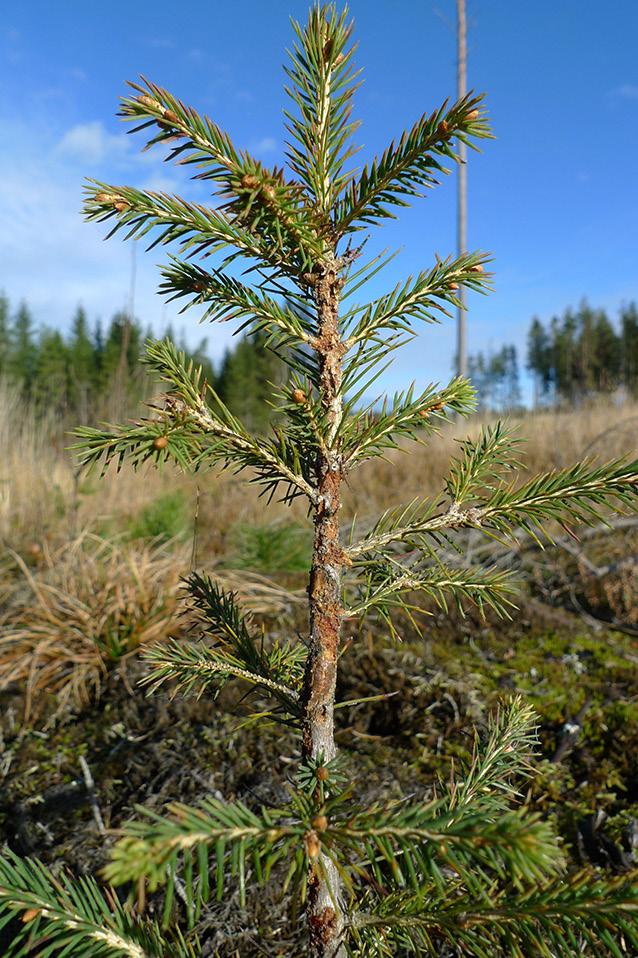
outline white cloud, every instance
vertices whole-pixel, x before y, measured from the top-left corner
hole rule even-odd
[[[144,182],[140,184],[139,188],[153,192],[170,193],[179,193],[183,186],[183,181],[174,176],[167,175],[160,172],[149,176]]]
[[[21,44],[22,38],[20,32],[16,29],[10,29],[5,32],[4,36],[7,46],[4,56],[6,62],[12,65],[16,65],[22,61],[22,53]]]
[[[51,151],[44,137],[34,138],[31,130],[14,129],[15,149],[0,154],[0,221],[8,226],[0,232],[0,290],[5,292],[14,308],[23,298],[31,307],[36,323],[66,329],[79,303],[85,307],[92,322],[99,316],[107,322],[114,312],[127,306],[131,273],[131,243],[124,243],[117,237],[104,243],[108,225],[84,222],[81,212],[83,175],[97,160],[98,146],[102,155],[111,149],[104,172],[106,178],[124,164],[133,181],[145,188],[173,191],[180,187],[180,179],[160,172],[151,173],[146,163],[140,163],[134,153],[123,156],[109,134],[104,145],[102,129],[86,138],[78,134],[61,138],[69,149]],[[150,325],[159,334],[170,321],[176,330],[184,329],[187,341],[193,344],[208,334],[211,356],[220,358],[232,335],[231,327],[198,327],[199,310],[179,316],[180,304],[168,304],[156,293],[160,279],[156,264],[166,261],[167,251],[162,248],[145,253],[149,240],[138,243],[135,312],[144,327]],[[88,163],[82,151],[87,145],[94,150]],[[47,164],[40,162],[43,155],[52,156]],[[99,128],[99,124],[86,124],[82,127]]]
[[[69,69],[68,74],[70,78],[78,82],[84,82],[88,79],[88,75],[86,71],[80,67],[74,67]]]
[[[638,85],[629,83],[626,83],[619,86],[612,91],[612,95],[617,98],[626,99],[638,99]]]
[[[278,146],[276,139],[270,136],[266,136],[257,142],[254,148],[254,152],[258,154],[263,153],[272,153],[277,150]]]
[[[153,36],[145,38],[144,42],[149,46],[156,49],[169,49],[174,48],[175,44],[173,40],[165,37]]]
[[[251,91],[244,89],[237,89],[233,91],[234,98],[242,103],[251,104],[255,103],[256,99],[254,95]]]
[[[127,153],[129,144],[124,134],[110,134],[100,121],[92,121],[74,126],[66,132],[56,147],[56,153],[62,156],[88,163],[102,163],[106,158],[121,156]]]

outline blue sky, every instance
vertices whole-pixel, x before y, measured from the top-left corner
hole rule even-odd
[[[39,322],[64,327],[80,301],[92,317],[108,317],[128,300],[131,253],[118,239],[103,244],[104,227],[84,224],[79,213],[83,175],[148,188],[182,191],[205,201],[205,188],[188,184],[184,173],[163,163],[160,152],[138,153],[139,141],[114,117],[125,80],[144,73],[229,129],[235,140],[271,163],[280,161],[284,150],[282,61],[291,37],[289,15],[303,19],[308,5],[300,0],[245,0],[239,7],[214,0],[139,4],[110,0],[108,6],[68,0],[6,4],[0,28],[0,117],[3,145],[0,157],[0,286],[14,302],[25,297]],[[486,142],[482,155],[469,154],[469,246],[492,251],[497,289],[491,297],[470,299],[469,342],[471,352],[513,341],[522,351],[531,315],[547,318],[583,297],[615,313],[621,303],[638,296],[638,63],[635,56],[638,16],[637,0],[616,0],[605,5],[581,0],[469,0],[469,85],[485,92],[497,140]],[[365,82],[357,97],[363,160],[455,91],[454,0],[351,0]],[[372,296],[455,249],[455,183],[452,175],[434,192],[381,231],[376,242],[402,251],[370,290]],[[166,306],[156,293],[158,252],[138,250],[136,314],[159,331],[168,320],[184,328],[191,341],[207,334],[211,355],[219,356],[230,339],[228,327],[198,327],[195,310],[178,319],[175,305]],[[421,381],[448,377],[454,348],[453,322],[439,328],[426,327],[384,379],[389,389],[411,377]]]

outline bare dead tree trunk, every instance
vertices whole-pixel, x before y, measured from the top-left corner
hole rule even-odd
[[[315,527],[312,565],[309,584],[310,644],[304,687],[304,703],[303,750],[304,758],[327,763],[335,757],[334,712],[338,651],[343,611],[341,603],[341,577],[344,555],[339,543],[339,514],[341,499],[342,465],[339,454],[330,449],[342,416],[342,400],[341,396],[343,347],[338,331],[338,314],[340,282],[335,264],[324,267],[317,281],[315,292],[320,332],[315,347],[319,356],[321,402],[329,425],[329,442],[317,457],[318,500],[314,520]],[[309,877],[308,910],[311,958],[342,958],[345,954],[343,939],[343,916],[339,902],[339,878],[337,870],[320,851],[320,835],[309,836],[318,852]]]
[[[457,242],[459,256],[467,251],[467,146],[463,143],[459,143],[458,149],[460,161],[458,176]],[[457,95],[459,99],[465,95],[467,90],[467,45],[465,0],[457,0]],[[467,376],[466,308],[466,297],[465,286],[461,284],[458,294],[461,304],[457,318],[457,372],[459,376]]]

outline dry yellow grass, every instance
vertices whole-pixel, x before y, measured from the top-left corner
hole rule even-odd
[[[43,421],[10,390],[0,387],[0,441],[3,454],[0,466],[0,538],[20,552],[46,542],[57,547],[85,528],[120,527],[160,496],[177,487],[182,489],[193,515],[198,512],[198,561],[209,562],[226,552],[228,531],[236,524],[264,523],[265,505],[246,481],[226,473],[204,472],[189,478],[167,467],[161,473],[151,467],[137,474],[127,467],[118,474],[79,476],[66,448],[73,438],[55,430],[52,423]],[[533,472],[562,467],[589,455],[601,459],[636,453],[638,449],[638,403],[615,405],[611,398],[574,410],[535,412],[513,422],[524,441],[522,455],[525,471]],[[422,495],[436,495],[461,438],[478,433],[481,419],[449,425],[426,445],[412,444],[389,454],[389,461],[368,463],[353,477],[345,498],[346,513],[367,517],[389,506]],[[277,505],[268,510],[268,519],[273,521],[290,512]],[[303,522],[304,508],[299,502],[293,509],[294,517]]]
[[[13,594],[2,616],[2,631],[0,637],[0,690],[17,683],[25,689],[25,717],[36,715],[55,698],[58,711],[69,705],[80,708],[94,700],[110,667],[123,666],[128,656],[141,647],[166,637],[174,622],[179,580],[186,567],[186,551],[141,544],[124,546],[84,533],[52,552],[46,547],[31,559],[35,564],[30,567],[17,553],[12,553],[16,573]]]
[[[63,456],[51,422],[36,416],[35,411],[25,403],[17,392],[0,383],[0,448],[3,454],[0,458],[0,536],[7,542],[37,530],[44,531],[58,519],[57,507],[68,498],[72,490],[73,476],[68,463]]]
[[[97,699],[108,672],[117,667],[125,677],[127,660],[141,648],[166,638],[177,628],[181,609],[180,584],[190,565],[191,546],[169,542],[162,545],[112,541],[85,532],[54,550],[47,547],[31,552],[28,561],[11,549],[5,558],[6,581],[11,583],[0,619],[0,692],[16,686],[24,690],[24,718],[32,721],[55,704],[55,715],[69,707],[81,709]],[[227,590],[235,592],[245,607],[255,613],[278,616],[303,602],[303,595],[292,593],[259,575],[220,569],[215,575]]]
[[[74,441],[73,436],[56,423],[39,414],[13,390],[0,382],[0,447],[3,451],[0,460],[0,542],[26,555],[34,548],[57,548],[86,528],[97,530],[111,525],[116,532],[117,527],[138,516],[144,507],[177,486],[182,488],[195,513],[198,503],[202,519],[200,526],[210,529],[211,545],[223,547],[225,530],[237,520],[249,522],[263,516],[263,503],[257,502],[252,489],[247,495],[246,484],[227,474],[213,477],[204,471],[195,478],[184,476],[169,467],[159,471],[150,467],[137,474],[126,466],[119,474],[112,470],[102,478],[97,471],[81,475],[68,448]]]
[[[610,400],[601,400],[578,409],[552,410],[529,414],[510,420],[523,442],[520,452],[524,475],[567,466],[585,457],[594,457],[603,460],[625,455],[638,455],[638,403],[630,403],[617,406]],[[458,441],[476,435],[483,424],[498,417],[493,416],[488,419],[477,417],[469,422],[462,420],[448,427],[425,445],[411,444],[388,455],[389,462],[372,462],[363,467],[352,481],[346,500],[346,508],[362,517],[372,514],[399,502],[406,502],[417,496],[435,495],[440,492],[452,457],[458,453]]]
[[[257,575],[220,569],[236,526],[262,526],[291,514],[283,505],[266,510],[253,485],[227,472],[186,477],[170,469],[135,474],[128,468],[118,474],[79,476],[65,447],[69,442],[7,390],[0,389],[0,441],[4,450],[0,470],[0,533],[4,546],[0,584],[0,690],[16,683],[27,688],[26,711],[33,714],[54,695],[60,708],[70,702],[77,708],[96,698],[108,670],[141,646],[165,637],[176,624],[179,579],[193,563],[217,574],[253,611],[276,615],[304,601],[303,593],[293,594]],[[638,452],[638,404],[601,402],[579,409],[528,414],[518,424],[526,473],[564,467],[588,455],[603,459]],[[415,444],[390,454],[389,461],[369,463],[354,476],[345,499],[345,515],[357,515],[364,522],[382,510],[418,496],[438,495],[459,439],[478,433],[480,420],[450,425],[425,446]],[[165,543],[129,542],[121,534],[146,506],[178,487],[196,519],[196,542]],[[302,502],[294,504],[292,519],[307,522]],[[614,604],[626,605],[624,584]]]

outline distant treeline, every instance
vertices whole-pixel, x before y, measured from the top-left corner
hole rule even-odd
[[[517,351],[513,345],[505,345],[497,352],[486,355],[481,352],[468,358],[468,374],[477,392],[479,407],[483,409],[500,409],[513,410],[521,405],[521,390]]]
[[[638,396],[638,311],[635,303],[622,307],[616,325],[612,322],[604,310],[592,308],[584,301],[575,312],[568,308],[561,317],[553,317],[546,326],[537,318],[533,318],[528,335],[528,351],[527,364],[534,377],[536,400],[562,400],[572,403],[597,393],[608,393],[623,388],[632,396]]]
[[[131,415],[138,403],[153,393],[140,360],[145,339],[153,334],[122,312],[115,314],[108,324],[89,323],[83,308],[78,308],[66,333],[35,323],[25,302],[12,311],[8,299],[0,294],[0,380],[8,381],[39,409],[73,424]],[[638,398],[638,310],[634,302],[621,309],[616,324],[601,310],[594,310],[584,301],[576,311],[569,309],[545,325],[534,317],[528,333],[527,367],[534,379],[534,403],[576,403],[592,395],[622,390]],[[193,351],[182,342],[179,346],[203,369],[205,377],[226,404],[254,430],[265,429],[271,395],[270,383],[284,381],[283,363],[265,347],[262,337],[243,338],[215,366],[208,355],[205,338]],[[513,345],[505,345],[495,352],[469,357],[469,373],[478,393],[481,408],[514,409],[522,405],[518,355]],[[175,333],[168,327],[163,333],[175,341]]]
[[[89,324],[85,311],[78,307],[67,334],[44,326],[36,327],[28,306],[23,302],[13,313],[6,297],[0,295],[0,379],[19,389],[25,399],[47,413],[71,422],[90,422],[98,419],[131,414],[138,403],[149,396],[150,384],[140,360],[145,339],[152,335],[124,313],[117,313],[105,327],[99,322]],[[270,395],[268,381],[281,381],[282,364],[263,344],[259,338],[242,338],[232,350],[227,351],[217,368],[207,354],[207,342],[203,339],[195,350],[179,345],[202,368],[206,378],[227,405],[253,429],[263,429],[265,401]],[[164,333],[176,340],[173,330],[168,327]]]
[[[527,368],[533,376],[535,404],[577,403],[592,396],[623,390],[629,395],[638,397],[638,310],[635,303],[622,307],[615,324],[603,309],[592,309],[584,300],[576,310],[568,309],[560,316],[555,316],[545,325],[537,318],[532,319],[527,340]],[[484,408],[499,409],[515,409],[521,402],[520,378],[516,350],[513,345],[505,345],[496,352],[487,355],[479,353],[469,358],[469,373],[478,392],[480,405]]]

